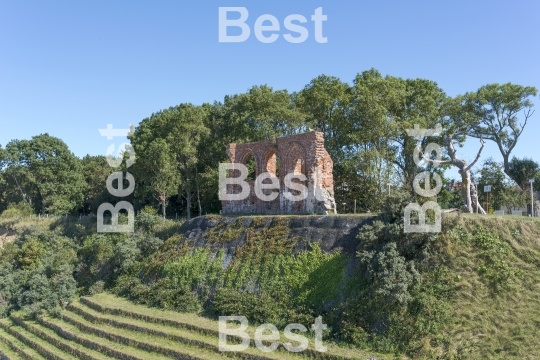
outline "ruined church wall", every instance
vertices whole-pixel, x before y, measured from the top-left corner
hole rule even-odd
[[[256,176],[264,172],[269,172],[278,178],[280,186],[278,197],[272,201],[263,201],[256,196],[254,189],[254,180],[247,181],[250,186],[250,194],[247,199],[239,201],[222,201],[223,214],[302,214],[335,212],[335,207],[332,170],[333,166],[333,161],[324,147],[324,137],[322,132],[310,132],[275,139],[249,143],[238,144],[234,143],[229,145],[227,152],[231,162],[245,164],[252,155],[256,164]],[[290,201],[285,196],[286,188],[284,182],[285,176],[291,172],[305,175],[307,180],[303,182],[304,186],[318,187],[326,200],[322,202],[309,195],[305,201]],[[321,169],[318,177],[315,173],[317,167]]]

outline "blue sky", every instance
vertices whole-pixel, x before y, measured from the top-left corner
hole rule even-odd
[[[386,74],[408,78],[425,78],[436,81],[450,96],[473,90],[488,83],[507,82],[540,87],[539,1],[463,1],[270,1],[222,0],[196,1],[76,1],[0,1],[0,142],[3,146],[12,139],[26,139],[45,132],[63,139],[77,156],[104,154],[111,143],[120,144],[123,140],[110,141],[100,136],[98,130],[111,123],[117,128],[125,128],[161,109],[184,102],[199,104],[223,99],[224,95],[243,92],[254,85],[268,84],[276,89],[299,90],[313,78],[324,73],[351,82],[356,74],[373,67]],[[316,43],[311,20],[306,25],[310,36],[304,43],[290,44],[281,37],[272,44],[260,44],[252,33],[256,17],[272,13],[281,23],[288,14],[300,14],[309,19],[319,6],[328,17],[322,28],[327,44]],[[251,37],[244,43],[218,43],[218,10],[220,6],[243,6],[250,12],[247,23],[252,29]],[[540,109],[532,118],[522,139],[512,154],[519,157],[528,156],[540,162],[537,137],[540,132]],[[471,159],[479,141],[471,138],[461,155]],[[501,159],[495,146],[489,143],[483,155]]]

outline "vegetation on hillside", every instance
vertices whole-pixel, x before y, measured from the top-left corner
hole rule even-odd
[[[0,227],[9,228],[17,233],[14,240],[4,244],[0,251],[0,318],[21,309],[30,315],[37,314],[44,310],[57,312],[77,295],[89,294],[113,285],[116,278],[129,267],[157,250],[166,238],[176,231],[177,223],[171,221],[163,222],[157,215],[141,214],[137,220],[137,227],[150,229],[152,233],[137,232],[132,234],[98,234],[95,229],[96,225],[95,218],[74,219],[67,217],[53,217],[46,219],[0,217]],[[13,211],[5,210],[9,215]]]
[[[96,234],[90,218],[75,221],[67,217],[26,220],[2,220],[2,225],[19,230],[15,240],[0,249],[0,307],[3,317],[21,310],[30,317],[36,317],[44,309],[55,316],[78,295],[96,294],[108,289],[137,303],[180,312],[196,313],[212,318],[218,315],[245,315],[253,325],[273,321],[279,328],[292,321],[310,325],[319,314],[330,327],[324,338],[346,346],[420,358],[519,358],[540,353],[536,340],[538,336],[536,322],[540,299],[535,285],[540,279],[540,222],[536,219],[465,215],[445,216],[442,234],[403,234],[402,207],[410,200],[406,193],[396,193],[373,223],[362,228],[356,255],[323,252],[317,244],[309,244],[302,253],[294,251],[295,245],[306,240],[290,237],[287,217],[275,217],[271,223],[256,216],[251,227],[243,228],[240,221],[221,227],[216,216],[216,228],[208,231],[209,246],[199,247],[176,234],[178,223],[164,222],[159,215],[144,212],[136,218],[137,230],[134,234]],[[242,233],[248,234],[246,242],[236,247],[233,254],[224,252],[224,248]]]

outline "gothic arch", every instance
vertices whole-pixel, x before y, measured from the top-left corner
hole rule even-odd
[[[293,142],[286,151],[285,160],[285,170],[286,174],[290,173],[299,174],[303,174],[307,176],[306,167],[306,153],[304,148],[301,144],[297,142]]]
[[[280,177],[280,170],[281,162],[279,154],[276,149],[272,147],[266,151],[264,158],[264,166],[263,171],[271,173],[273,176]]]
[[[248,175],[247,179],[250,180],[255,180],[255,179],[259,174],[259,170],[258,166],[259,162],[255,153],[252,149],[248,148],[243,155],[240,162],[248,168]],[[253,164],[251,164],[251,159],[253,159]]]

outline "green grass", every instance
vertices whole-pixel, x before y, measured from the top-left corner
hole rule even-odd
[[[127,300],[105,293],[84,299],[85,303],[97,304],[103,311],[98,312],[84,307],[79,304],[73,304],[74,307],[81,308],[89,314],[103,318],[106,313],[106,318],[120,322],[144,327],[154,330],[185,337],[217,346],[218,332],[218,322],[192,313],[181,313],[156,309],[134,304]],[[324,343],[328,348],[327,355],[352,359],[365,359],[375,355],[378,359],[392,358],[379,354],[373,354],[361,350],[342,348],[330,343]],[[263,354],[257,349],[251,349],[245,353],[277,359],[298,359],[303,357],[289,353],[285,351],[276,352],[275,354]],[[250,326],[246,331],[252,339],[256,327]],[[314,349],[313,339],[311,337],[309,349]]]
[[[16,338],[21,342],[22,342],[45,358],[55,360],[76,360],[76,357],[61,350],[52,345],[43,339],[22,327],[22,326],[10,324],[6,322],[2,324],[2,328],[11,335]]]
[[[39,337],[48,343],[53,345],[59,349],[76,357],[77,358],[83,358],[99,360],[107,360],[112,358],[97,351],[85,347],[75,342],[69,340],[61,336],[52,330],[35,321],[23,321],[28,331]]]
[[[452,322],[446,326],[449,342],[444,352],[449,357],[468,359],[540,359],[540,219],[522,218],[512,218],[501,216],[467,214],[459,219],[453,233],[447,235],[450,268],[455,272],[458,288],[453,306]],[[498,273],[508,272],[510,276],[505,282],[500,279],[493,284],[492,279],[486,278],[484,269],[491,267]],[[497,252],[504,252],[505,268],[491,261],[497,258]],[[479,228],[491,235],[487,237],[479,234]]]
[[[12,360],[17,360],[22,358],[10,348],[9,345],[1,343],[0,344],[0,358],[4,359],[5,358]]]
[[[2,327],[0,327],[0,352],[6,356],[10,359],[37,359],[35,360],[45,359],[42,356],[30,347],[9,333]],[[8,320],[2,320],[2,325],[11,326]]]
[[[73,313],[67,312],[62,314],[62,320],[75,326],[81,331],[93,334],[112,341],[117,341],[133,348],[137,348],[142,351],[158,353],[166,356],[170,356],[180,358],[185,355],[202,359],[209,360],[214,358],[214,354],[207,350],[196,346],[182,343],[165,337],[134,331],[112,326],[105,323],[96,325]]]
[[[157,353],[145,351],[114,341],[109,340],[89,333],[81,330],[74,326],[58,319],[47,317],[42,320],[42,324],[58,332],[60,332],[68,336],[78,343],[86,347],[91,347],[100,352],[115,358],[123,356],[138,359],[154,359],[158,360],[165,359],[169,359],[169,357]]]

